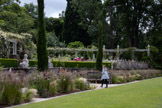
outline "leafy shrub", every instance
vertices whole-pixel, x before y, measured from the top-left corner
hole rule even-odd
[[[0,58],[0,64],[5,67],[18,67],[19,65],[18,60],[16,59],[12,59]]]
[[[24,83],[23,82],[23,77],[16,73],[2,72],[1,71],[0,80],[0,99],[1,104],[11,105],[18,104],[24,102],[23,97],[23,95],[21,89],[22,88]]]
[[[3,69],[3,65],[2,67],[0,63],[0,71],[4,70]]]
[[[130,60],[134,59],[134,51],[132,51],[136,49],[133,47],[132,48],[128,48],[128,50],[122,53],[120,57],[120,58],[128,60]]]
[[[0,104],[2,101],[2,84],[0,82]]]
[[[29,62],[29,66],[32,67],[37,67],[37,61],[35,60],[30,60]]]
[[[161,77],[162,75],[162,71],[160,70],[115,70],[113,71],[115,72],[111,71],[112,77],[112,83],[122,83],[129,82],[137,80],[147,79],[157,77]]]
[[[118,76],[117,79],[117,83],[124,83],[125,82],[125,78],[122,76]]]
[[[3,84],[2,99],[3,104],[11,105],[16,104],[18,104],[22,102],[22,97],[21,88],[21,84],[15,81],[9,81],[11,82],[7,81],[4,83]]]
[[[112,74],[112,83],[114,84],[118,82],[117,75],[116,74]]]
[[[49,91],[51,96],[55,95],[57,92],[57,83],[58,82],[54,81],[50,83]]]
[[[90,88],[88,82],[87,84],[87,80],[83,78],[79,78],[75,79],[75,88],[81,90],[86,90]]]
[[[54,83],[57,81],[54,80],[55,76],[54,78],[54,73],[46,72],[42,72],[38,73],[34,73],[29,75],[27,79],[28,79],[29,84],[31,88],[34,88],[38,90],[39,97],[40,96],[45,98],[47,97],[54,96],[52,95],[56,94],[57,90],[56,87],[57,89],[56,85],[58,84]]]
[[[140,74],[136,74],[136,80],[142,80],[142,78]]]
[[[70,75],[62,75],[60,79],[58,81],[58,91],[61,93],[69,93],[73,91],[74,89],[74,84],[72,79]]]
[[[21,91],[22,83],[20,77],[19,78],[18,74],[5,72],[2,72],[0,76],[0,84],[1,100],[2,104],[10,105],[17,104],[22,102],[22,95]]]
[[[24,102],[30,102],[34,96],[35,97],[37,94],[37,90],[35,89],[22,88],[22,97]]]
[[[83,43],[79,41],[74,41],[76,42],[70,42],[67,47],[70,48],[84,48],[84,44]]]
[[[50,94],[49,89],[50,80],[47,79],[43,77],[39,77],[41,78],[37,78],[33,83],[33,87],[37,89],[38,90],[38,94],[42,97],[47,98],[45,97],[49,97]]]

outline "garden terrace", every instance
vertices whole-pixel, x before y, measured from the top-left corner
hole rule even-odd
[[[49,100],[47,101],[29,104],[16,107],[17,108],[55,108],[53,107],[60,108],[84,108],[82,107],[89,108],[119,108],[123,107],[124,108],[138,108],[136,107],[145,108],[161,108],[162,106],[162,102],[161,104],[162,98],[162,83],[158,83],[161,82],[162,82],[162,78],[154,78],[156,79],[152,79],[139,82],[121,86],[98,90],[81,93],[72,95],[70,95],[54,99]]]

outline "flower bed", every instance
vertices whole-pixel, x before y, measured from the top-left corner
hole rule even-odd
[[[153,78],[158,77],[162,77],[162,71],[160,70],[112,70],[110,71],[111,75],[112,79],[111,77],[111,83],[116,84],[124,83],[129,82],[135,81],[136,80],[140,80]]]
[[[33,97],[41,97],[45,98],[74,92],[79,91],[87,90],[90,89],[90,86],[86,79],[77,77],[76,76],[71,74],[72,73],[59,73],[52,71],[50,72],[37,72],[27,75],[25,73],[21,73],[1,72],[0,75],[0,107],[3,105],[13,105],[22,103],[29,102],[31,101]]]
[[[81,70],[77,72],[68,71],[68,69],[61,68],[58,70],[53,70],[46,72],[37,72],[35,71],[29,74],[27,74],[24,72],[18,72],[20,73],[12,72],[1,72],[0,75],[0,107],[3,105],[11,105],[23,103],[31,101],[33,97],[40,97],[44,98],[56,96],[85,90],[92,89],[86,79],[85,80],[87,74],[86,75],[87,70]],[[139,80],[151,78],[158,77],[162,76],[162,71],[160,70],[110,70],[110,74],[112,75],[112,83],[124,83]],[[94,70],[90,70],[88,71],[92,71]],[[84,77],[85,77],[85,78],[81,78]]]

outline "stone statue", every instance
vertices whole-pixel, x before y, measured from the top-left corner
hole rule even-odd
[[[27,58],[29,56],[26,54],[24,54],[24,58],[22,62],[20,63],[20,67],[23,68],[28,68],[29,64],[29,62]]]
[[[53,68],[53,63],[52,65],[49,55],[48,57],[48,68]]]

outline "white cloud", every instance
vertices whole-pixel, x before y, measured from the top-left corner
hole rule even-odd
[[[59,13],[62,13],[60,12],[56,12],[55,13],[51,13],[51,14],[46,16],[51,17],[58,18],[59,17]]]
[[[67,5],[66,0],[44,0],[45,4],[45,10],[44,10],[46,14],[45,15],[45,16],[50,17],[59,17],[59,13],[62,13],[60,12],[65,11],[66,7],[66,3]],[[21,5],[24,5],[24,3],[32,3],[36,5],[37,5],[37,0],[21,0]]]

